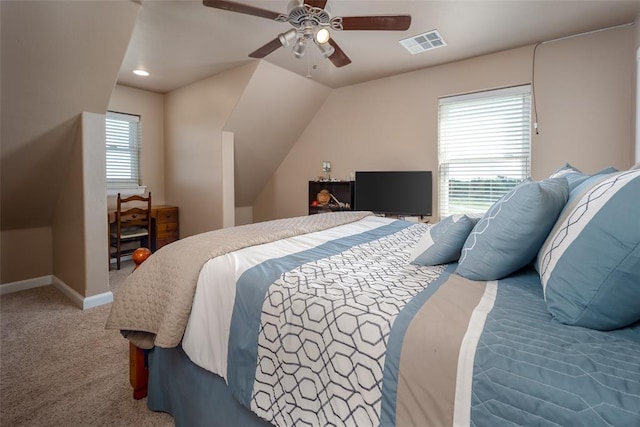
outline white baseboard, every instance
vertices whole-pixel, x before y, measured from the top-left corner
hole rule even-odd
[[[84,297],[61,280],[55,276],[49,275],[3,284],[0,284],[0,295],[31,289],[44,286],[52,285],[67,297],[76,305],[85,310],[113,302],[113,293],[110,291],[88,297]]]
[[[83,310],[85,310],[96,307],[111,303],[114,299],[113,293],[110,291],[88,297],[85,297],[83,301]]]
[[[48,275],[24,280],[2,284],[0,284],[0,295],[3,295],[24,290],[35,288],[52,284],[53,275]]]
[[[84,297],[61,280],[53,275],[52,280],[53,286],[57,288],[61,292],[75,304],[84,310],[113,302],[113,293],[110,291],[100,294],[88,297]]]

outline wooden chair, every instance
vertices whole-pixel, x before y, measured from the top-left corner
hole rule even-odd
[[[137,248],[131,248],[131,250],[123,250],[122,243],[134,241],[140,241],[139,247],[145,247],[150,249],[151,223],[151,193],[146,197],[136,195],[124,198],[118,192],[116,218],[115,222],[110,233],[110,243],[111,249],[116,250],[110,255],[116,257],[117,270],[120,270],[121,262],[121,256],[131,253]],[[140,203],[146,201],[146,206]]]

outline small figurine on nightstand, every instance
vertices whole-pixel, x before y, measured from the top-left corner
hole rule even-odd
[[[330,161],[323,161],[322,164],[323,176],[323,180],[326,181],[330,181],[331,177],[330,179],[331,164]]]

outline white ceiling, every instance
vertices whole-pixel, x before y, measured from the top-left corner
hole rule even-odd
[[[304,58],[297,60],[289,49],[281,48],[264,58],[269,62],[304,76],[310,72],[311,78],[327,86],[335,88],[471,57],[590,31],[631,23],[640,12],[640,0],[630,1],[609,0],[595,1],[511,0],[507,1],[345,0],[328,0],[327,7],[332,16],[350,16],[396,14],[412,14],[412,23],[408,31],[332,31],[332,37],[353,62],[345,67],[336,68],[315,49],[309,50]],[[141,3],[135,29],[119,74],[120,84],[163,93],[253,60],[248,54],[290,28],[290,24],[253,16],[206,7],[199,0],[131,0]],[[437,28],[447,43],[445,47],[411,56],[397,41]],[[289,0],[236,0],[240,2],[281,13],[288,11]],[[144,68],[152,74],[149,78],[138,77],[131,72],[136,68]]]

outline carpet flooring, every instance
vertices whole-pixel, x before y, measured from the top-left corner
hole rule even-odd
[[[117,331],[104,329],[111,304],[82,311],[51,285],[0,296],[0,426],[174,426],[173,419],[169,414],[152,412],[146,406],[146,399],[134,401],[128,378],[128,342]],[[121,270],[110,272],[110,287],[116,292],[120,283],[132,270],[132,263],[126,263]]]

